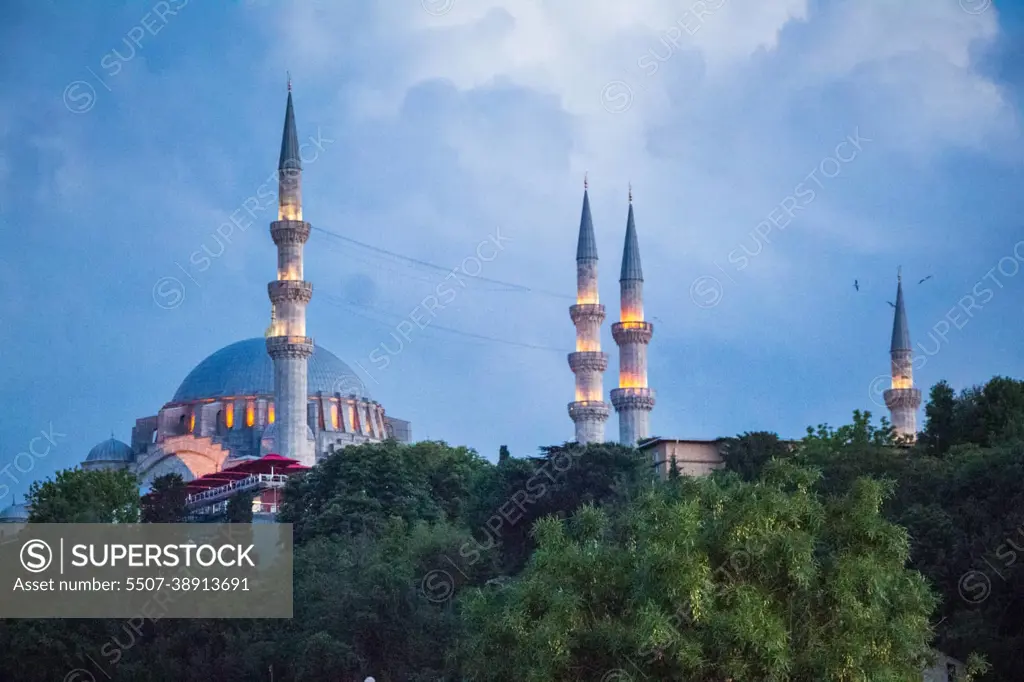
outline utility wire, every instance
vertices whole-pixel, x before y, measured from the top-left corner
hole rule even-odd
[[[345,242],[353,244],[365,249],[390,256],[404,261],[446,273],[453,272],[450,268],[407,256],[365,243],[319,227],[312,227],[311,229]],[[521,291],[540,294],[562,299],[575,299],[575,296],[569,296],[564,294],[495,279],[478,276],[474,276],[473,279],[509,287]]]
[[[564,353],[571,352],[564,348],[532,344],[483,335],[433,324],[429,324],[422,329],[433,329],[474,339],[512,346],[537,350],[543,350]],[[321,294],[321,300],[325,300],[332,305],[348,308],[350,313],[382,325],[391,324],[354,309],[359,308],[376,313],[399,321],[408,319],[408,316],[399,315],[368,306],[353,303],[342,300],[334,296]]]

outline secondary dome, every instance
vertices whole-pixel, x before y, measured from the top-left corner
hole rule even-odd
[[[121,462],[128,462],[133,460],[134,454],[130,446],[123,442],[112,437],[102,442],[91,449],[86,458],[85,462],[97,462],[101,461],[106,462],[114,461]]]
[[[264,338],[252,338],[229,345],[208,356],[191,371],[180,385],[172,400],[176,403],[189,402],[212,398],[261,395],[271,397],[274,393],[274,379],[273,362],[267,352]],[[319,392],[326,394],[354,395],[366,399],[370,398],[364,384],[346,364],[331,352],[319,346],[315,346],[313,354],[307,361],[308,392],[311,397]]]
[[[26,504],[13,504],[0,511],[0,523],[9,523],[24,522],[28,521],[29,511]]]

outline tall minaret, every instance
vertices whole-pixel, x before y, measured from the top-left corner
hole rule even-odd
[[[568,356],[569,365],[575,376],[575,401],[568,405],[569,414],[575,425],[575,441],[579,443],[599,443],[605,441],[605,424],[610,412],[608,404],[603,401],[603,372],[607,369],[608,356],[600,350],[601,325],[605,317],[605,307],[599,303],[598,284],[598,256],[585,178],[583,204],[577,250],[577,304],[570,307],[570,316],[576,328],[576,351]]]
[[[612,324],[612,335],[619,349],[620,364],[619,387],[611,391],[611,402],[619,416],[619,440],[622,445],[636,446],[638,441],[650,436],[650,413],[655,404],[654,393],[648,386],[647,371],[647,346],[653,334],[653,325],[644,320],[643,299],[643,277],[630,188],[628,214],[620,280],[620,322]]]
[[[883,395],[885,402],[891,413],[891,421],[897,435],[911,442],[916,440],[917,431],[916,422],[917,412],[922,402],[921,391],[913,386],[912,350],[902,288],[901,271],[898,275],[898,284],[890,352],[891,356],[891,389],[885,391]]]
[[[277,436],[275,444],[278,454],[296,459],[309,467],[315,463],[315,449],[308,437],[307,414],[307,361],[314,349],[313,339],[306,335],[306,307],[312,297],[312,284],[303,280],[303,249],[310,233],[310,223],[302,221],[301,182],[301,163],[289,78],[286,114],[279,163],[279,219],[271,223],[270,233],[278,249],[277,279],[267,285],[272,306],[271,327],[267,330],[266,345],[273,362]]]

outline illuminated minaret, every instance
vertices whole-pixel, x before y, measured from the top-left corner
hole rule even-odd
[[[647,347],[653,333],[653,325],[644,320],[643,299],[643,277],[630,188],[628,214],[620,280],[620,322],[611,325],[612,335],[619,349],[620,367],[618,388],[611,391],[611,402],[619,416],[619,443],[628,446],[636,446],[638,441],[650,436],[650,413],[655,404],[654,393],[648,386],[647,369]]]
[[[913,386],[913,358],[908,323],[905,308],[902,286],[901,272],[898,276],[898,284],[890,352],[891,358],[891,389],[884,391],[884,400],[891,413],[891,421],[897,435],[909,442],[916,440],[917,431],[916,422],[917,413],[922,401],[921,391]]]
[[[315,464],[315,450],[307,424],[307,361],[314,351],[313,339],[306,335],[306,307],[312,297],[312,284],[303,280],[303,249],[310,233],[310,223],[302,221],[301,182],[301,166],[290,83],[289,79],[286,113],[278,170],[279,182],[279,219],[271,223],[270,232],[278,250],[277,279],[267,285],[272,307],[271,324],[266,335],[266,348],[273,361],[277,436],[275,445],[278,454],[295,459],[307,466]]]
[[[579,443],[599,443],[605,441],[605,423],[610,413],[609,405],[603,401],[603,372],[607,369],[608,357],[600,348],[601,325],[605,317],[605,307],[599,303],[598,284],[598,256],[585,178],[583,204],[577,250],[577,304],[570,307],[570,316],[576,328],[576,351],[568,356],[569,365],[575,376],[575,401],[568,405],[569,414],[575,425],[575,441]]]

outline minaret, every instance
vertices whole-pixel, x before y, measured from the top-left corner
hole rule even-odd
[[[648,386],[647,373],[647,347],[653,333],[653,325],[644,320],[643,299],[643,277],[630,188],[629,205],[620,279],[620,322],[612,324],[612,335],[619,349],[620,367],[618,388],[611,391],[611,402],[619,416],[619,440],[622,445],[634,447],[639,440],[650,437],[650,413],[655,404],[654,393]]]
[[[313,339],[306,335],[306,307],[312,297],[312,284],[303,280],[303,249],[310,233],[310,223],[302,221],[301,188],[301,166],[291,91],[291,83],[289,78],[286,114],[278,169],[279,183],[279,219],[271,223],[270,232],[278,251],[277,279],[267,285],[272,306],[271,325],[267,332],[266,345],[273,362],[277,436],[275,445],[278,454],[296,459],[309,467],[315,463],[315,449],[307,434],[307,361],[314,349]]]
[[[890,353],[891,357],[891,389],[884,391],[884,400],[891,413],[891,421],[897,435],[912,443],[917,436],[916,416],[922,401],[921,391],[913,386],[912,350],[902,288],[901,271],[898,275],[898,284]]]
[[[605,307],[599,303],[598,284],[598,257],[587,189],[587,181],[585,177],[583,204],[577,250],[577,304],[570,307],[570,316],[576,328],[576,351],[568,356],[569,365],[575,376],[575,401],[568,405],[569,414],[575,425],[575,441],[579,443],[600,443],[605,441],[605,423],[610,413],[609,405],[603,401],[603,372],[607,369],[608,357],[600,348],[601,325],[605,317]]]

